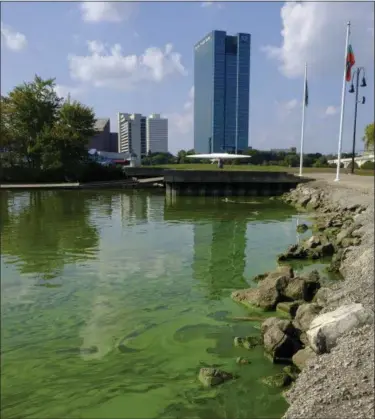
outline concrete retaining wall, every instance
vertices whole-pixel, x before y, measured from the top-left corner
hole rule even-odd
[[[208,196],[277,196],[286,192],[295,187],[299,183],[307,180],[285,172],[225,171],[196,171],[166,170],[164,173],[164,179],[167,195]]]

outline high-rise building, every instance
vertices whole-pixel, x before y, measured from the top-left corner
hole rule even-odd
[[[118,113],[118,147],[120,153],[127,152],[135,153],[138,157],[142,157],[146,155],[150,152],[168,152],[168,120],[164,118],[161,118],[159,114],[153,114],[148,117],[146,117],[140,114]]]
[[[150,153],[163,152],[168,152],[168,120],[165,118],[161,118],[160,114],[152,114],[147,118],[146,133],[146,147],[147,153],[152,152]]]
[[[234,36],[227,35],[225,31],[215,31],[210,33],[195,45],[194,64],[194,84],[195,88],[194,107],[194,148],[197,153],[218,152],[240,152],[248,147],[249,117],[250,65],[251,34],[239,33]]]
[[[129,153],[135,153],[139,157],[146,155],[146,118],[140,114],[118,113],[118,148],[120,153],[128,152]]]

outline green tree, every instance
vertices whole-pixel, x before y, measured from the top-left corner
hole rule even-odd
[[[95,116],[92,109],[77,102],[70,103],[70,101],[65,101],[58,111],[57,118],[54,124],[45,128],[39,137],[38,145],[40,146],[43,164],[44,168],[56,167],[74,167],[83,161],[87,158],[87,152],[86,150],[89,139],[95,134]]]
[[[299,156],[296,154],[287,154],[284,159],[285,164],[289,167],[298,167],[299,163]]]
[[[370,123],[372,124],[368,124],[365,129],[365,134],[363,138],[365,145],[366,150],[373,150],[374,148],[374,140],[375,136],[374,127],[374,123]]]
[[[187,152],[184,150],[180,150],[177,154],[177,161],[180,165],[181,164],[185,163]]]
[[[41,150],[38,144],[40,137],[46,128],[54,124],[57,118],[57,112],[60,106],[61,100],[54,90],[55,84],[53,79],[44,80],[36,75],[33,82],[25,83],[16,87],[6,96],[1,98],[1,127],[4,134],[4,147],[9,149],[19,161],[26,162],[30,168],[39,168],[41,164]]]
[[[1,97],[0,147],[2,151],[1,156],[2,163],[11,168],[11,177],[2,173],[2,177],[9,178],[20,177],[25,180],[40,179],[39,174],[51,169],[59,169],[59,179],[63,179],[65,173],[84,169],[79,165],[87,159],[86,147],[90,139],[95,133],[95,116],[92,109],[77,102],[71,103],[70,98],[66,100],[59,98],[55,91],[55,82],[53,78],[45,80],[36,75],[33,81],[17,86],[6,96]],[[29,176],[25,175],[25,169],[30,171]]]
[[[324,156],[320,156],[315,162],[314,164],[313,162],[313,167],[317,168],[328,167],[328,161],[326,157]]]

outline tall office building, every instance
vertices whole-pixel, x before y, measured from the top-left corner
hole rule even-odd
[[[225,31],[213,31],[195,45],[194,64],[194,84],[195,88],[194,107],[194,148],[197,153],[220,152],[240,152],[248,147],[249,115],[250,65],[251,34],[239,33],[234,36],[227,35]]]
[[[127,152],[135,153],[139,157],[145,156],[150,152],[156,153],[159,152],[168,152],[168,120],[164,118],[161,118],[159,114],[153,114],[148,117],[143,116],[140,114],[118,113],[118,148],[120,153]]]
[[[123,153],[129,152],[134,153],[139,157],[146,155],[146,118],[140,114],[118,113],[118,152]]]
[[[147,153],[152,152],[168,152],[168,120],[165,118],[161,118],[160,114],[152,114],[147,118],[146,129],[146,147]]]

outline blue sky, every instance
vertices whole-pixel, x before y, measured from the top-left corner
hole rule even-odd
[[[252,34],[250,110],[250,146],[265,149],[299,146],[304,62],[308,62],[308,74],[310,101],[306,116],[305,152],[336,152],[337,148],[345,40],[346,22],[352,20],[351,41],[358,65],[366,68],[368,87],[359,93],[366,95],[366,105],[359,105],[357,129],[358,148],[361,149],[364,126],[374,120],[374,9],[371,3],[318,2],[314,3],[250,2],[246,3],[228,2],[150,2],[146,3],[58,2],[23,3],[10,2],[1,4],[1,91],[4,95],[17,84],[31,80],[35,74],[45,77],[56,77],[57,92],[65,97],[68,91],[72,97],[94,108],[97,117],[111,117],[111,131],[117,131],[117,112],[161,113],[169,118],[169,147],[172,152],[193,147],[193,45],[212,29],[225,30],[230,33],[247,32]],[[354,104],[354,95],[347,94],[343,150],[351,150]]]

